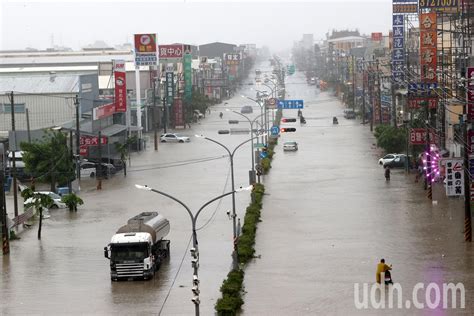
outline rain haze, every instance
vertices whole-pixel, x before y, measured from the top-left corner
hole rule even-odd
[[[274,50],[287,49],[304,33],[313,33],[316,40],[325,38],[326,33],[334,29],[357,29],[364,34],[377,31],[387,33],[392,20],[385,18],[391,14],[391,1],[386,0],[374,1],[318,1],[282,2],[262,1],[258,2],[242,1],[229,2],[217,1],[152,1],[34,1],[24,2],[12,0],[0,0],[1,32],[0,49],[5,50],[23,49],[27,47],[42,49],[55,45],[79,49],[96,41],[101,40],[112,46],[131,42],[132,34],[138,33],[157,32],[159,43],[183,42],[193,44],[200,44],[217,41],[233,43],[255,43],[259,46],[267,45]]]

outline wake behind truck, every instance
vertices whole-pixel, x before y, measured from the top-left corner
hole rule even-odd
[[[127,224],[119,228],[108,246],[104,248],[104,256],[110,260],[111,281],[116,281],[120,279],[151,279],[159,268],[164,259],[169,257],[170,251],[170,241],[164,239],[170,230],[170,225],[168,220],[156,212],[142,212],[128,220]]]

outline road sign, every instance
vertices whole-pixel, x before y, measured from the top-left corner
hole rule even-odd
[[[258,173],[261,174],[263,173],[263,169],[262,165],[258,164],[256,164],[255,168]]]
[[[263,158],[267,158],[268,154],[267,152],[260,152],[260,158],[265,159]]]
[[[256,143],[255,145],[254,143],[254,148],[264,148],[267,146],[265,144],[261,143]]]
[[[277,101],[275,98],[270,98],[266,103],[266,108],[269,109],[276,109]]]
[[[285,109],[303,109],[304,104],[303,100],[278,100],[278,108]]]
[[[276,136],[279,135],[280,130],[279,126],[272,126],[270,130],[272,136]]]

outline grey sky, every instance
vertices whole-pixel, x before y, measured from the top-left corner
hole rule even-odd
[[[27,2],[15,0],[0,0],[0,50],[34,47],[41,49],[51,46],[52,36],[56,45],[63,45],[77,49],[98,40],[103,40],[110,45],[120,44],[130,42],[134,33],[157,33],[159,43],[183,42],[194,44],[201,44],[216,41],[228,42],[237,44],[248,43],[255,43],[259,46],[268,45],[271,49],[288,48],[305,33],[313,33],[316,39],[324,38],[326,32],[334,29],[357,28],[363,33],[379,32],[388,33],[391,23],[391,0],[300,1],[296,2],[262,1],[256,3],[248,1],[178,1],[146,0],[141,2],[129,1],[75,1],[71,0],[53,1],[42,1],[34,0]]]

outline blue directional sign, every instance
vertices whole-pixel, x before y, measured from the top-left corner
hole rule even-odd
[[[262,152],[264,151],[260,152],[260,158],[265,159],[263,158],[267,158],[268,155],[267,152]]]
[[[303,109],[303,104],[304,104],[303,100],[278,100],[278,108],[285,109]]]
[[[276,136],[279,135],[280,130],[279,126],[272,126],[270,130],[272,136]]]

